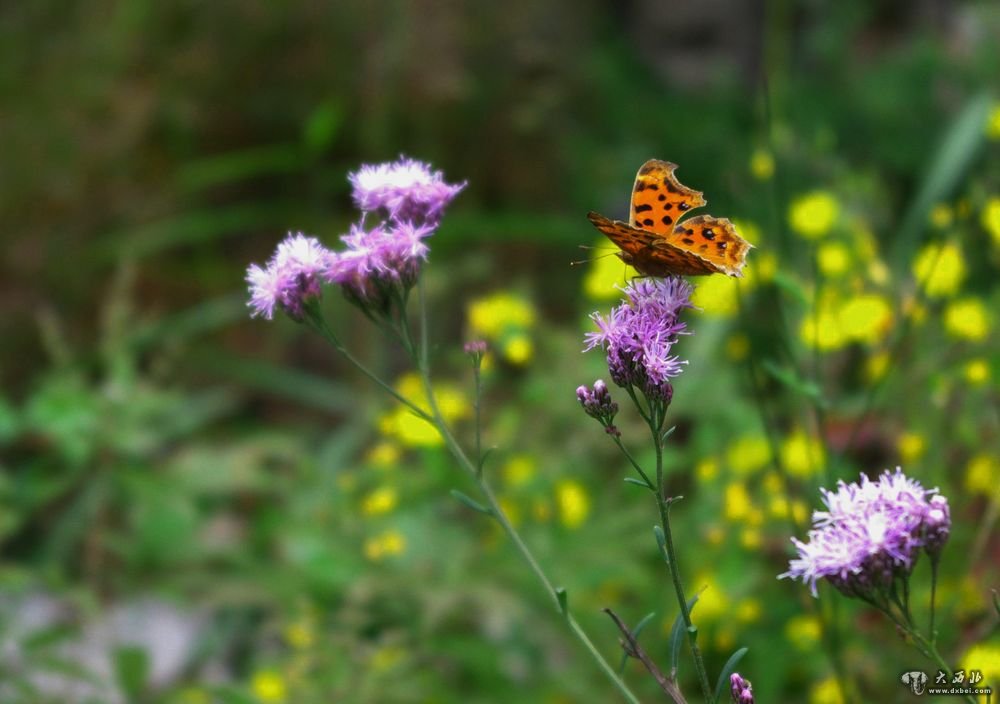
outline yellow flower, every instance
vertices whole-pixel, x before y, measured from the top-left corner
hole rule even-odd
[[[380,468],[385,468],[394,467],[399,460],[401,454],[399,448],[395,445],[389,442],[384,441],[376,444],[368,451],[366,458],[367,462]]]
[[[886,351],[881,351],[874,354],[867,359],[865,363],[865,375],[870,382],[874,382],[880,380],[888,370],[890,361],[890,354]]]
[[[822,443],[817,439],[811,437],[800,429],[794,431],[784,440],[781,450],[781,456],[782,462],[789,475],[800,477],[807,477],[819,471],[824,461],[824,449]]]
[[[739,333],[735,333],[727,338],[725,345],[726,356],[732,361],[737,362],[746,359],[750,351],[750,340],[745,334]]]
[[[703,482],[711,481],[719,475],[719,466],[717,461],[710,458],[700,460],[695,467],[695,473],[698,479]]]
[[[568,528],[575,528],[581,525],[586,519],[589,513],[590,505],[590,500],[585,488],[579,483],[573,480],[563,479],[556,484],[556,498],[561,522]]]
[[[975,493],[1000,500],[1000,460],[990,454],[982,453],[971,458],[966,468],[965,477],[965,488],[971,493]]]
[[[828,677],[814,685],[810,693],[809,700],[809,704],[844,704],[844,698],[839,685],[836,679],[832,677]]]
[[[827,306],[823,306],[819,313],[811,312],[804,317],[800,325],[799,332],[801,338],[806,345],[824,351],[831,351],[842,347],[848,343],[849,339],[841,329],[839,317],[836,311],[832,310]]]
[[[785,519],[789,514],[789,502],[786,496],[780,495],[775,495],[770,497],[768,504],[768,513],[773,517],[779,519]]]
[[[986,383],[989,379],[991,375],[991,371],[989,365],[985,359],[979,358],[968,360],[963,369],[963,373],[966,380],[973,386],[980,386]]]
[[[504,342],[502,350],[504,357],[510,362],[516,365],[522,365],[527,363],[533,355],[534,348],[531,340],[525,333],[516,333]]]
[[[809,509],[805,502],[800,499],[796,499],[792,501],[791,509],[792,511],[792,516],[795,522],[800,525],[805,524],[810,514]]]
[[[954,212],[950,205],[946,203],[937,203],[931,210],[929,214],[929,220],[932,226],[938,229],[944,229],[951,226],[954,220]]]
[[[692,304],[708,315],[723,317],[732,317],[738,310],[740,292],[738,287],[744,284],[738,279],[727,276],[708,276],[696,286],[691,297]]]
[[[1000,140],[1000,102],[994,104],[986,123],[986,133],[988,138],[994,140]]]
[[[749,493],[744,483],[737,481],[732,481],[727,484],[724,490],[723,503],[724,501],[724,515],[726,519],[735,522],[746,518],[750,512],[751,501]]]
[[[974,341],[980,341],[986,338],[990,330],[990,320],[988,312],[980,299],[970,297],[951,302],[944,311],[944,326],[946,331],[956,338]]]
[[[596,301],[615,301],[621,298],[621,291],[615,286],[621,286],[639,274],[633,267],[625,265],[620,258],[611,254],[616,248],[603,238],[596,244],[595,249],[600,253],[592,261],[583,282],[585,295],[590,299]]]
[[[746,274],[751,274],[755,272],[756,279],[762,282],[767,282],[773,280],[778,268],[778,264],[776,256],[771,252],[762,252],[760,255],[754,256],[751,262],[752,266],[748,267]]]
[[[727,462],[733,473],[739,476],[745,476],[765,467],[771,459],[770,449],[767,440],[763,435],[755,434],[745,434],[736,439],[727,450]]]
[[[786,639],[799,651],[813,651],[821,638],[821,623],[812,615],[799,615],[791,618],[787,621],[785,628]]]
[[[759,620],[763,610],[761,602],[756,598],[748,597],[741,600],[736,604],[735,611],[735,615],[737,620],[743,623],[751,623]]]
[[[825,276],[834,277],[841,275],[849,271],[851,267],[851,258],[849,250],[843,243],[837,242],[828,242],[820,245],[817,251],[817,260],[819,269]]]
[[[260,671],[255,673],[252,679],[251,688],[255,697],[261,702],[267,704],[284,702],[287,695],[287,687],[284,679],[280,674],[273,671]]]
[[[897,440],[897,449],[899,453],[902,464],[908,465],[919,459],[924,453],[926,449],[926,442],[923,436],[917,433],[911,432],[903,432]]]
[[[443,440],[435,427],[417,416],[408,408],[401,405],[380,417],[379,428],[383,435],[396,438],[405,445],[419,447],[430,447],[443,445]],[[446,422],[453,422],[467,417],[470,412],[470,405],[463,393],[454,385],[443,383],[434,385],[434,391],[440,411]],[[422,382],[416,374],[405,374],[397,383],[396,387],[401,396],[410,400],[421,409],[430,412],[430,408],[423,390]]]
[[[695,607],[695,614],[694,619],[699,623],[710,623],[716,621],[721,617],[727,614],[729,610],[729,605],[725,594],[718,582],[712,574],[700,574],[692,584],[699,597],[698,601]]]
[[[406,539],[402,534],[394,530],[389,530],[377,536],[372,537],[367,540],[364,545],[364,553],[367,558],[373,561],[378,561],[386,557],[402,554],[406,547]]]
[[[987,685],[992,686],[995,693],[1000,681],[1000,643],[995,641],[991,643],[982,642],[972,646],[959,661],[961,667],[968,673],[973,670],[978,670],[983,676],[979,686]]]
[[[518,454],[511,457],[505,464],[502,469],[503,478],[506,484],[513,487],[524,485],[531,481],[535,475],[536,471],[536,464],[532,456],[523,454]]]
[[[868,343],[874,343],[880,340],[888,330],[892,321],[892,314],[890,305],[883,296],[876,294],[865,294],[849,298],[839,310],[839,326],[842,334],[853,340]]]
[[[289,624],[285,629],[284,636],[286,641],[293,647],[299,649],[307,649],[313,645],[315,641],[315,633],[311,621],[304,618]]]
[[[364,499],[362,503],[362,511],[365,515],[372,516],[381,515],[392,511],[398,503],[398,492],[394,487],[388,486],[384,486],[376,489],[369,493]]]
[[[522,329],[534,327],[536,319],[536,312],[531,302],[508,292],[503,291],[472,301],[468,308],[468,319],[472,337],[481,336],[494,340],[510,329]]]
[[[824,191],[815,191],[798,197],[791,204],[789,210],[789,223],[792,229],[806,239],[818,239],[829,233],[840,216],[840,205],[838,201],[831,193]]]
[[[982,225],[990,235],[995,245],[1000,246],[1000,196],[992,196],[986,202],[983,209],[981,217]]]
[[[775,167],[774,159],[771,153],[767,149],[758,148],[752,153],[750,161],[750,170],[753,176],[759,180],[769,180],[773,175]]]
[[[740,543],[742,547],[749,550],[753,550],[759,548],[762,544],[762,536],[760,530],[754,527],[744,527],[740,533]]]
[[[913,263],[913,272],[917,281],[925,291],[926,295],[931,298],[938,298],[954,295],[959,289],[966,275],[966,267],[963,255],[957,244],[949,242],[944,244],[928,244],[919,251]]]

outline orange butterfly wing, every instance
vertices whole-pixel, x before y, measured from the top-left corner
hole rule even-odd
[[[728,219],[703,215],[680,220],[691,210],[706,204],[702,194],[679,183],[673,173],[677,166],[667,161],[649,160],[638,170],[632,194],[629,223],[612,221],[594,212],[587,214],[591,222],[621,249],[620,257],[643,274],[651,276],[726,274],[740,278],[747,253],[752,246],[741,237]]]

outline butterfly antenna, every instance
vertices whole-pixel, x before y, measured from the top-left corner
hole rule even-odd
[[[609,256],[616,254],[616,250],[611,250],[597,256],[586,259],[574,261],[570,261],[570,266],[574,266],[589,263],[600,259]],[[598,248],[586,245],[579,245],[580,249],[593,250]]]

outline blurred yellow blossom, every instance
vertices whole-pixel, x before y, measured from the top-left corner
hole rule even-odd
[[[286,642],[294,648],[300,649],[307,649],[313,645],[315,641],[315,633],[311,619],[307,618],[301,618],[287,625],[284,631],[284,635]]]
[[[995,102],[986,121],[986,133],[988,138],[994,140],[1000,140],[1000,102]]]
[[[499,292],[474,300],[469,304],[467,314],[470,338],[482,338],[495,344],[505,359],[514,364],[524,364],[532,357],[533,347],[529,333],[536,323],[537,315],[534,305],[527,299],[507,291]]]
[[[982,642],[970,647],[959,661],[959,666],[968,672],[977,669],[982,675],[983,679],[981,685],[987,685],[992,686],[995,692],[997,687],[1000,683],[1000,642],[995,641],[991,642]]]
[[[729,610],[728,600],[717,579],[711,574],[704,573],[697,576],[691,584],[699,596],[696,609],[698,623],[710,623],[716,621],[721,617],[727,614]]]
[[[800,525],[805,524],[810,514],[810,510],[804,501],[800,499],[794,499],[791,505],[792,517],[796,524]]]
[[[1000,196],[992,196],[986,202],[983,209],[981,217],[982,225],[990,235],[995,245],[1000,246]]]
[[[811,615],[797,615],[787,621],[785,627],[785,638],[799,651],[813,651],[821,638],[821,625],[817,618]]]
[[[178,700],[179,704],[212,704],[213,700],[209,693],[203,688],[195,686],[188,686],[181,690],[178,696]]]
[[[812,311],[802,318],[799,330],[800,337],[806,345],[824,351],[839,349],[848,343],[849,339],[842,331],[837,311],[832,309],[828,306],[823,306],[819,312]]]
[[[747,273],[753,272],[756,279],[761,282],[768,282],[773,280],[778,268],[778,262],[777,258],[773,252],[763,252],[752,257],[752,265],[747,269]]]
[[[870,293],[852,297],[845,301],[839,311],[839,325],[842,332],[845,336],[853,340],[870,344],[879,341],[889,330],[892,320],[892,311],[890,303],[882,295]]]
[[[522,513],[520,507],[509,497],[505,496],[501,496],[498,501],[501,510],[507,517],[511,524],[518,527],[522,521]]]
[[[723,500],[724,504],[724,516],[729,520],[735,522],[746,518],[750,512],[751,501],[750,496],[745,484],[740,481],[731,481],[726,486],[724,490]]]
[[[779,519],[784,519],[788,517],[789,513],[789,502],[787,497],[783,495],[771,495],[768,500],[768,513],[773,517]]]
[[[760,434],[745,434],[738,437],[728,448],[726,453],[727,463],[736,476],[745,476],[761,469],[767,465],[771,458],[770,449],[766,437]]]
[[[759,548],[763,543],[761,532],[757,527],[743,527],[739,534],[740,544],[744,549],[753,550]]]
[[[734,333],[727,338],[725,346],[726,357],[735,363],[746,359],[750,351],[750,340],[744,333]]]
[[[503,478],[506,484],[513,487],[520,486],[528,483],[535,476],[536,470],[536,463],[532,456],[524,454],[515,454],[503,465],[502,472]]]
[[[639,274],[633,267],[625,265],[620,258],[610,252],[617,252],[617,248],[607,240],[603,238],[596,243],[594,248],[598,253],[592,261],[584,278],[583,286],[585,295],[590,299],[596,301],[618,301],[621,297],[620,287]]]
[[[259,671],[253,675],[251,686],[252,691],[255,697],[261,702],[265,704],[280,703],[286,701],[287,691],[286,683],[284,679],[279,673],[272,671]]]
[[[865,374],[869,382],[874,382],[880,380],[888,370],[891,357],[887,351],[879,351],[868,358],[865,363]]]
[[[576,528],[584,522],[589,514],[590,500],[586,490],[583,485],[573,480],[563,479],[556,484],[556,498],[561,522],[568,528]]]
[[[394,438],[407,446],[426,447],[439,446],[443,444],[443,440],[434,426],[413,414],[408,408],[401,405],[379,418],[379,428],[383,435]],[[453,384],[442,383],[434,385],[434,391],[440,412],[446,422],[450,423],[467,417],[471,411],[470,404],[461,390]],[[396,384],[396,388],[400,395],[410,400],[424,411],[431,412],[419,376],[414,373],[403,375]]]
[[[937,203],[931,210],[929,214],[929,220],[932,226],[938,229],[943,229],[951,226],[954,220],[954,212],[951,206],[946,203]]]
[[[980,341],[986,338],[990,331],[990,318],[986,307],[979,298],[968,297],[949,303],[944,312],[944,326],[946,331],[954,337],[974,341]]]
[[[803,430],[797,429],[788,435],[782,444],[781,453],[781,459],[786,471],[790,475],[800,477],[807,477],[820,470],[824,460],[824,449],[822,443],[817,439],[810,436]]]
[[[391,442],[383,441],[375,444],[368,452],[366,456],[366,460],[373,465],[380,468],[387,468],[396,466],[400,458],[401,453],[398,447]]]
[[[971,493],[981,494],[987,497],[992,497],[996,500],[1000,500],[1000,461],[993,454],[981,453],[972,457],[967,464],[965,475],[965,488]]]
[[[929,298],[938,298],[953,295],[958,291],[966,276],[966,265],[962,252],[956,243],[950,242],[942,244],[928,244],[919,251],[913,263],[913,272],[915,277]]]
[[[389,530],[377,536],[372,537],[365,541],[364,548],[364,553],[367,558],[373,561],[378,561],[386,557],[402,554],[406,547],[406,539],[402,534],[394,530]]]
[[[751,623],[759,620],[763,610],[761,602],[753,597],[742,598],[736,605],[735,610],[735,615],[737,620],[743,623]]]
[[[750,163],[750,172],[757,180],[768,180],[773,176],[775,165],[774,159],[770,151],[762,148],[756,148],[751,156]]]
[[[889,282],[890,274],[888,266],[881,259],[873,259],[868,263],[867,274],[870,281],[882,287]]]
[[[762,488],[765,493],[773,494],[777,494],[782,492],[784,488],[784,483],[780,475],[774,471],[768,471],[764,476],[761,485]]]
[[[715,459],[709,458],[704,458],[697,463],[695,467],[695,474],[700,481],[710,481],[716,478],[719,473],[719,464]]]
[[[826,277],[834,277],[839,276],[847,272],[851,267],[851,258],[849,250],[843,243],[837,242],[826,242],[819,246],[817,253],[817,261],[819,269]]]
[[[707,315],[723,317],[732,317],[737,313],[739,304],[740,286],[746,286],[746,282],[727,276],[708,276],[696,286],[691,297],[691,303]]]
[[[926,449],[926,440],[921,434],[913,432],[903,432],[897,439],[896,445],[900,458],[902,464],[909,465],[922,457]]]
[[[388,486],[383,486],[377,488],[372,491],[363,499],[362,506],[362,511],[365,515],[372,516],[381,515],[392,511],[398,503],[398,492],[394,487]]]
[[[722,526],[716,523],[714,523],[705,527],[704,534],[705,539],[709,545],[717,546],[721,544],[725,537],[725,531]]]
[[[969,360],[964,366],[963,373],[965,378],[972,386],[979,386],[984,384],[990,379],[991,371],[988,363],[985,359],[979,358]]]
[[[833,677],[829,677],[815,684],[810,691],[809,700],[809,704],[844,704],[845,700],[837,680]]]
[[[814,191],[798,197],[791,204],[789,210],[789,223],[792,229],[806,239],[817,239],[828,234],[840,216],[840,203],[831,193],[824,191]]]

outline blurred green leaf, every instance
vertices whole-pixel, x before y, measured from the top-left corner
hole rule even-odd
[[[730,675],[735,671],[736,667],[748,651],[748,648],[742,647],[733,653],[722,668],[717,683],[714,694],[714,702],[718,703],[722,701],[723,692],[728,689]]]
[[[177,177],[178,186],[187,191],[198,191],[220,184],[228,184],[263,175],[292,172],[304,168],[306,164],[301,148],[295,144],[279,144],[247,148],[224,154],[212,156],[187,163],[179,171]]]
[[[314,110],[307,121],[303,133],[303,141],[306,148],[311,154],[319,154],[325,152],[333,143],[341,127],[344,117],[344,111],[338,103],[332,102],[326,102]]]
[[[800,378],[794,370],[782,368],[770,359],[762,360],[762,366],[769,375],[790,390],[801,395],[814,399],[822,407],[829,407],[819,386],[814,382]]]
[[[116,680],[130,702],[140,701],[146,688],[150,667],[149,658],[144,648],[132,646],[116,648],[113,658]]]
[[[680,652],[682,649],[682,640],[686,632],[683,616],[679,611],[675,618],[670,631],[669,644],[670,676],[675,678],[678,671]],[[699,598],[697,594],[687,601],[688,614],[692,613],[695,605]]]

